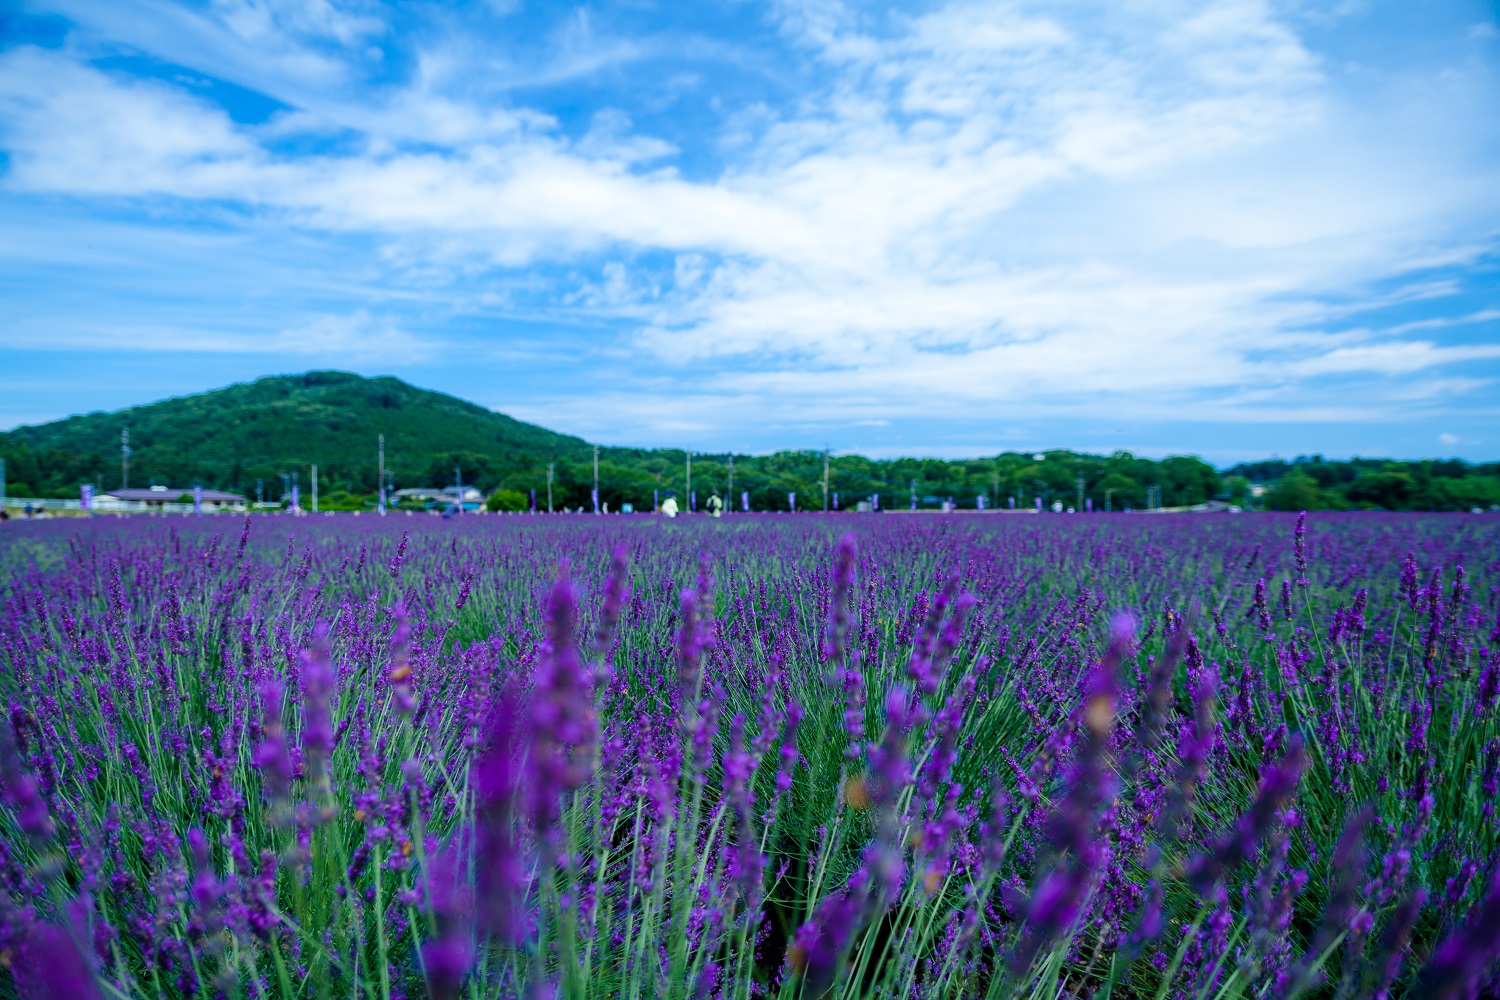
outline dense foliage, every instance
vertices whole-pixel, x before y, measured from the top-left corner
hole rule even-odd
[[[110,414],[92,414],[0,434],[0,459],[5,459],[10,496],[76,497],[83,481],[102,490],[120,485],[120,430],[131,429],[131,484],[201,485],[274,501],[284,497],[295,474],[307,499],[311,464],[318,464],[322,510],[361,510],[375,507],[377,435],[385,434],[388,478],[395,487],[448,486],[458,477],[488,493],[509,491],[496,510],[547,506],[547,467],[553,468],[553,508],[592,508],[593,447],[586,443],[393,378],[367,378],[339,371],[269,378]],[[933,508],[948,500],[971,509],[982,495],[990,506],[1050,504],[1117,509],[1190,505],[1219,497],[1249,507],[1289,510],[1320,509],[1464,510],[1500,502],[1500,465],[1470,466],[1462,462],[1390,463],[1373,460],[1325,462],[1318,458],[1239,465],[1224,476],[1191,455],[1156,461],[1120,452],[1105,457],[1054,449],[1041,456],[1011,452],[972,460],[831,458],[827,503],[847,507],[878,494],[882,506]],[[824,454],[807,450],[763,455],[694,454],[678,450],[605,447],[600,451],[600,501],[617,510],[624,502],[649,511],[657,497],[674,490],[684,508],[717,492],[736,508],[746,491],[755,511],[823,510]],[[1251,496],[1251,484],[1275,484],[1269,495]]]
[[[1245,496],[1250,481],[1274,484],[1263,500],[1270,509],[1303,510],[1383,509],[1400,511],[1463,510],[1500,504],[1500,463],[1473,465],[1457,460],[1409,462],[1368,459],[1330,462],[1317,455],[1292,460],[1248,463],[1231,468],[1225,476],[1225,489],[1234,496]]]
[[[385,434],[387,466],[400,486],[452,483],[454,465],[482,455],[487,461],[529,461],[536,456],[582,457],[590,449],[582,440],[551,432],[454,397],[416,388],[394,377],[366,378],[334,370],[273,377],[115,412],[83,415],[0,434],[0,457],[6,460],[9,495],[76,496],[79,482],[92,482],[102,490],[120,486],[121,428],[130,430],[130,485],[206,486],[254,497],[258,478],[271,499],[282,495],[282,473],[299,472],[305,490],[310,463],[319,463],[324,492],[372,493],[378,486],[377,435]]]
[[[169,518],[13,523],[0,527],[0,677],[11,712],[0,729],[0,993],[81,997],[738,997],[1474,997],[1495,987],[1500,944],[1500,657],[1500,518],[1355,514],[1318,517],[833,518],[353,517]]]

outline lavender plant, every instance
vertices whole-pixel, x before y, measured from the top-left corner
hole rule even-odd
[[[1500,705],[1500,524],[1462,515],[930,519],[749,516],[706,523],[625,518],[317,519],[135,519],[17,524],[0,533],[0,874],[0,997],[707,997],[1476,998],[1500,991]]]

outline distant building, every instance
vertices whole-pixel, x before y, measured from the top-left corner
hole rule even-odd
[[[139,504],[155,507],[182,502],[184,495],[192,497],[193,487],[178,488],[163,486],[153,486],[148,488],[132,488],[115,490],[94,495],[95,504],[105,505],[116,503]],[[243,508],[248,500],[242,495],[204,488],[202,492],[203,510]]]
[[[442,488],[408,488],[395,491],[393,495],[395,502],[417,503],[428,507],[447,506],[460,501],[456,487],[451,486]],[[464,510],[478,510],[485,502],[485,495],[474,486],[464,486],[462,492],[461,502]]]

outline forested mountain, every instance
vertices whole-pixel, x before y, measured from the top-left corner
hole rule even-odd
[[[385,434],[386,467],[394,487],[450,485],[455,472],[488,493],[503,489],[509,504],[529,503],[532,489],[545,508],[548,464],[554,467],[553,500],[557,507],[587,506],[593,481],[592,444],[393,378],[320,371],[273,377],[111,413],[94,413],[0,434],[10,496],[77,496],[79,483],[92,482],[99,491],[120,486],[120,431],[130,428],[130,485],[205,486],[278,500],[294,473],[307,493],[311,464],[317,463],[323,506],[355,508],[371,504],[377,485],[376,435]],[[1308,508],[1464,509],[1500,502],[1500,466],[1449,462],[1397,463],[1375,460],[1327,463],[1319,457],[1239,465],[1223,474],[1194,456],[1175,456],[1157,462],[1124,452],[1101,456],[1059,450],[1038,454],[1012,452],[967,460],[911,459],[877,460],[849,454],[829,460],[829,490],[844,508],[877,493],[884,508],[934,507],[946,499],[971,508],[981,494],[1000,505],[1092,501],[1098,508],[1144,508],[1154,492],[1163,506],[1192,504],[1217,497],[1255,507]],[[733,498],[748,490],[755,510],[786,510],[794,493],[798,509],[822,508],[824,457],[819,452],[793,451],[760,456],[693,453],[691,489],[702,503],[713,490],[725,495],[733,461]],[[603,447],[600,453],[601,499],[616,510],[622,502],[648,509],[657,491],[688,492],[688,454],[680,450]]]

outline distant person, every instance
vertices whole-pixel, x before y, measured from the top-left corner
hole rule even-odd
[[[711,517],[716,518],[720,518],[723,510],[723,503],[720,497],[716,493],[712,493],[706,502],[706,508]]]
[[[662,503],[660,509],[660,513],[669,518],[675,518],[678,513],[678,507],[675,495],[669,493]]]

